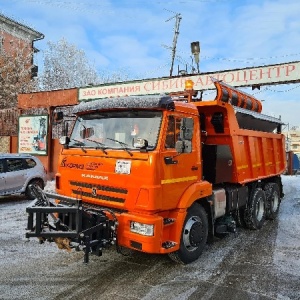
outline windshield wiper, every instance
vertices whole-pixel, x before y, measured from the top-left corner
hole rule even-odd
[[[110,138],[106,138],[106,139],[119,143],[127,153],[131,156],[133,156],[133,154],[129,151],[128,147],[129,145],[125,143],[115,139]]]
[[[81,146],[79,147],[83,150],[82,151],[86,153],[87,151],[82,147],[85,146],[85,143],[82,141],[75,139],[71,139],[71,140],[76,142],[77,146]]]
[[[107,153],[104,148],[105,144],[102,143],[92,139],[86,138],[86,140],[96,143],[99,147],[96,147],[96,151],[97,149],[101,149],[103,152],[104,153],[107,155]]]

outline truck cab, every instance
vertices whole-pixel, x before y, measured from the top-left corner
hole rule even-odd
[[[142,100],[137,97],[97,100],[92,103],[82,103],[75,108],[77,118],[70,137],[62,139],[64,146],[60,155],[58,171],[56,175],[56,192],[61,195],[82,199],[85,205],[91,205],[95,207],[110,208],[117,216],[119,225],[118,243],[122,246],[152,253],[168,253],[179,248],[181,233],[181,226],[186,214],[186,210],[199,196],[204,197],[211,195],[213,186],[208,182],[202,180],[202,173],[200,127],[198,111],[194,104],[181,101],[174,101],[170,96],[150,96]]]

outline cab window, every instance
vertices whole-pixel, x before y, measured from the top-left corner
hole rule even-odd
[[[168,120],[168,124],[165,142],[165,147],[166,149],[175,148],[176,142],[176,141],[180,140],[180,130],[181,122],[182,118],[173,116],[169,116]]]

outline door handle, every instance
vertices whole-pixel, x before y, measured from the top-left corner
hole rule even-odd
[[[192,165],[191,170],[194,171],[198,170],[198,167],[197,166],[193,166]]]
[[[173,157],[164,157],[164,160],[165,164],[169,165],[170,164],[176,164],[179,162],[177,160],[173,160]]]

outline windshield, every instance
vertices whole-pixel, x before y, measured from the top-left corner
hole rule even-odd
[[[158,111],[121,111],[115,112],[112,111],[108,112],[99,112],[83,115],[77,118],[73,131],[70,137],[69,147],[88,147],[104,149],[122,149],[129,150],[140,149],[136,142],[142,139],[144,142],[144,149],[151,150],[156,148],[157,141],[162,118],[162,112]]]

